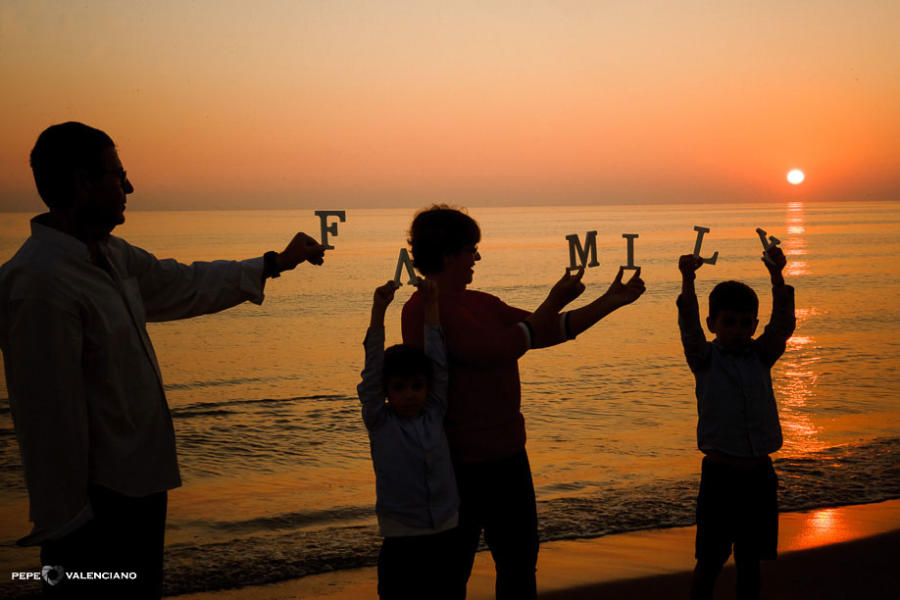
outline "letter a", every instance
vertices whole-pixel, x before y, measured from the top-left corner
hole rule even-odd
[[[409,277],[407,284],[414,285],[418,282],[418,278],[415,273],[413,265],[408,252],[406,248],[401,248],[400,251],[393,281],[398,286],[403,285],[400,281],[403,268],[405,267]]]
[[[580,267],[598,267],[596,241],[597,231],[588,231],[586,234],[585,244],[583,248],[577,234],[571,234],[566,236],[569,246],[570,264],[569,269],[575,270]],[[588,263],[588,255],[589,251],[591,260]],[[576,262],[576,252],[578,257],[579,262]]]

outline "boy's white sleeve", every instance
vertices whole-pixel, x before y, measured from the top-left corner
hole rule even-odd
[[[710,347],[706,339],[700,322],[699,307],[696,294],[686,295],[680,295],[677,300],[678,314],[678,321],[684,353],[690,369],[695,372],[705,363],[709,356]]]
[[[431,387],[429,391],[430,400],[436,404],[442,412],[446,412],[447,406],[448,374],[448,367],[444,337],[440,325],[432,324],[426,324],[424,333],[425,347],[425,354],[432,361],[433,374]]]
[[[385,410],[383,377],[385,328],[369,328],[367,331],[364,342],[365,354],[365,365],[361,374],[362,379],[357,388],[359,398],[362,405],[362,417],[367,429],[373,429],[381,423]]]
[[[757,340],[765,364],[772,366],[785,351],[787,341],[791,336],[796,326],[794,288],[789,285],[773,286],[773,300],[772,313],[769,322],[765,328],[764,332]]]

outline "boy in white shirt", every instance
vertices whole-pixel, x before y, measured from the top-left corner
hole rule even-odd
[[[756,338],[752,337],[758,325],[758,298],[750,287],[738,281],[720,282],[710,294],[707,327],[716,336],[713,342],[706,341],[700,322],[698,304],[694,286],[695,273],[703,261],[695,255],[680,256],[679,266],[682,276],[682,292],[677,301],[682,342],[688,364],[695,377],[698,410],[697,445],[704,455],[697,509],[696,563],[690,596],[694,600],[711,600],[716,579],[734,547],[737,576],[737,597],[742,600],[760,597],[760,559],[776,559],[778,521],[777,478],[769,455],[782,447],[782,434],[769,370],[783,353],[795,326],[793,287],[785,284],[782,272],[787,260],[780,248],[774,246],[765,252],[773,293],[773,308],[770,321],[763,334]]]
[[[439,319],[436,285],[421,278],[417,286],[425,299],[425,351],[399,344],[384,351],[384,314],[394,295],[396,284],[388,282],[375,290],[369,328],[364,342],[366,358],[358,393],[362,406],[362,416],[369,433],[371,453],[376,476],[376,514],[384,540],[378,560],[378,593],[382,600],[421,598],[464,598],[464,590],[454,592],[450,575],[458,561],[452,557],[459,499],[449,449],[443,427],[448,384],[446,355]]]

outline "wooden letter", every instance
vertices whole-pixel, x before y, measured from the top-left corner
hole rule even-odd
[[[767,232],[761,228],[757,228],[756,231],[763,245],[763,253],[762,260],[770,265],[775,266],[775,263],[768,257],[767,252],[770,248],[779,244],[780,240],[773,236],[769,236],[767,241]]]
[[[693,255],[700,258],[700,252],[704,235],[710,231],[710,229],[702,226],[694,226],[694,229],[697,233]],[[718,255],[718,251],[717,250],[711,258],[701,258],[703,263],[712,264],[716,263]]]
[[[634,239],[639,237],[639,234],[622,234],[622,237],[627,239],[627,264],[622,266],[622,268],[627,269],[636,270],[638,267],[634,263]]]
[[[340,222],[346,222],[346,215],[345,211],[314,211],[314,214],[320,218],[321,230],[321,242],[325,249],[334,249],[334,246],[330,245],[328,241],[328,232],[335,236],[339,235],[337,229],[338,225],[337,222],[327,225],[327,218],[330,216],[335,216],[339,218]]]
[[[402,270],[405,267],[409,277],[408,284],[414,285],[418,282],[418,278],[415,273],[413,265],[408,252],[406,248],[401,248],[399,254],[395,273],[393,281],[398,287],[403,284],[400,282]]]
[[[584,248],[581,244],[577,234],[571,234],[566,236],[569,246],[570,264],[569,269],[575,270],[580,267],[595,267],[599,265],[597,258],[596,239],[597,231],[587,231]],[[590,251],[590,262],[588,262],[588,254]],[[578,257],[579,262],[576,262],[576,252]]]

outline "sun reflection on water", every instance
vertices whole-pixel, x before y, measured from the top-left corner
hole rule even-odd
[[[815,388],[819,377],[815,365],[821,359],[814,354],[816,350],[813,338],[809,336],[794,336],[788,342],[786,351],[780,362],[780,376],[775,380],[776,393],[779,403],[780,418],[785,441],[785,449],[795,456],[813,453],[822,450],[825,446],[818,438],[820,427],[814,422],[812,415],[815,404]]]
[[[794,456],[801,456],[822,450],[825,444],[819,440],[820,428],[812,418],[816,403],[815,392],[819,374],[816,367],[820,359],[815,339],[804,332],[803,323],[818,311],[813,307],[801,307],[796,309],[797,325],[794,335],[788,340],[785,352],[778,364],[779,372],[774,382],[785,443],[784,449]],[[807,254],[804,222],[803,202],[790,202],[787,208],[787,225],[790,236],[782,244],[788,260],[786,273],[789,278],[809,274],[808,262],[796,259]]]
[[[803,202],[788,202],[786,225],[789,238],[783,241],[782,247],[788,260],[785,275],[790,276],[798,276],[810,274],[807,262],[796,258],[807,255],[806,240],[802,235],[806,232]]]
[[[814,510],[807,514],[795,539],[790,540],[789,549],[796,550],[815,547],[842,542],[856,537],[852,524],[846,520],[840,510],[832,508]]]

